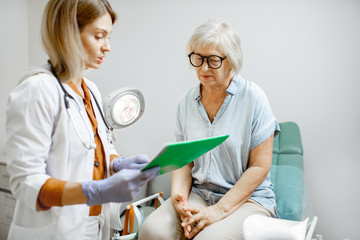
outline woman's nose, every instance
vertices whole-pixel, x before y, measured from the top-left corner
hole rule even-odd
[[[204,68],[202,69],[206,71],[210,68],[209,67],[208,63],[205,59],[201,67],[202,68]]]
[[[108,38],[107,37],[105,41],[104,42],[104,43],[102,47],[102,50],[105,52],[109,52],[111,50],[110,43]]]

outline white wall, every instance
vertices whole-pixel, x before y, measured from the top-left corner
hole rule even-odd
[[[194,28],[209,18],[221,18],[232,24],[241,36],[244,56],[243,76],[258,83],[267,94],[278,121],[296,121],[301,129],[305,154],[305,174],[315,214],[319,216],[319,222],[315,232],[323,234],[324,239],[360,239],[359,221],[360,207],[359,173],[360,163],[359,158],[360,112],[359,108],[360,98],[360,44],[360,2],[353,0],[287,1],[283,0],[265,1],[228,0],[224,1],[207,0],[191,1],[138,0],[130,1],[111,0],[112,5],[119,17],[111,37],[112,51],[106,58],[101,70],[89,72],[88,76],[97,83],[104,97],[114,89],[125,86],[138,87],[146,98],[146,110],[142,119],[130,128],[118,131],[117,149],[124,155],[146,153],[150,156],[155,155],[164,141],[173,141],[175,109],[178,98],[188,89],[198,83],[195,74],[188,65],[185,48],[186,43]],[[14,7],[23,11],[25,5],[17,6],[20,1],[9,3],[1,2],[1,17],[1,28],[20,30],[1,38],[1,83],[0,120],[2,137],[6,96],[17,80],[18,73],[26,68],[28,56],[30,65],[44,64],[46,59],[40,43],[39,31],[41,16],[46,0],[30,0],[28,8],[29,16],[17,14],[15,19],[10,13],[15,11]],[[28,20],[29,36],[25,35]],[[28,38],[29,48],[24,40]],[[0,139],[2,150],[4,141]]]
[[[5,117],[4,115],[7,102],[7,97],[10,91],[15,87],[21,72],[27,67],[29,62],[28,43],[28,28],[27,23],[28,19],[27,12],[27,1],[25,0],[6,1],[0,0],[0,29],[1,34],[0,41],[0,162],[3,158],[5,147]]]

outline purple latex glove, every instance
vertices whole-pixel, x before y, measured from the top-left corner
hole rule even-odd
[[[158,176],[160,167],[155,167],[142,172],[139,170],[125,169],[121,170],[115,174],[108,178],[101,180],[96,180],[84,182],[82,184],[82,191],[87,198],[87,206],[98,205],[110,202],[124,202],[131,201],[136,195],[144,184],[150,180]]]
[[[145,155],[137,155],[129,158],[121,157],[120,157],[113,160],[113,168],[114,172],[117,172],[122,170],[123,169],[141,170],[143,168],[150,162],[149,158]]]

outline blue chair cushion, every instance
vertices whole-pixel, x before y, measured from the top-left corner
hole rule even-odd
[[[276,201],[277,205],[276,209],[278,214],[281,219],[294,220],[301,220],[302,215],[304,192],[304,183],[303,150],[299,127],[293,122],[280,123],[281,132],[275,137],[274,142],[272,166],[270,172],[270,177],[273,184],[276,197]]]

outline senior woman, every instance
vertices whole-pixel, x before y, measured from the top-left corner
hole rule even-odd
[[[189,60],[195,70],[200,83],[185,94],[179,101],[177,113],[176,140],[180,141],[196,139],[224,134],[230,134],[229,138],[221,145],[180,169],[172,172],[172,179],[171,198],[149,216],[143,225],[139,234],[140,239],[242,239],[242,223],[247,216],[255,214],[271,217],[275,216],[275,197],[269,174],[272,158],[273,138],[280,130],[264,92],[254,83],[241,77],[238,73],[242,64],[242,53],[239,38],[235,32],[227,23],[220,21],[208,21],[195,30],[188,43]]]

